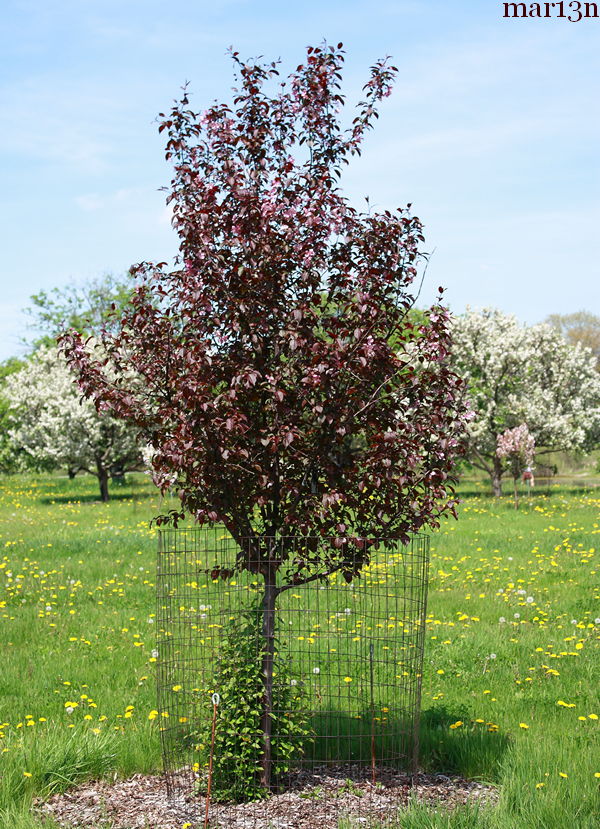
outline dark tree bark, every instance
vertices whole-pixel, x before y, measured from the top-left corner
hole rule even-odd
[[[108,483],[109,481],[109,471],[103,464],[101,459],[96,459],[97,475],[99,483],[101,502],[109,502],[109,497]]]
[[[499,497],[502,495],[502,475],[503,471],[501,462],[499,458],[495,457],[493,459],[493,469],[491,475],[491,482],[494,496]]]
[[[264,576],[264,591],[262,605],[262,634],[263,642],[262,665],[262,672],[264,687],[262,712],[261,717],[261,729],[263,736],[263,753],[261,763],[262,769],[260,782],[266,791],[271,790],[272,782],[272,756],[273,670],[275,651],[275,629],[276,603],[278,592],[276,581],[276,569],[268,564]]]

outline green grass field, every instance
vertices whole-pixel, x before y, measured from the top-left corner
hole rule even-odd
[[[511,498],[490,499],[483,484],[464,484],[460,521],[448,521],[433,538],[426,646],[421,741],[423,767],[497,783],[501,801],[492,811],[461,809],[450,815],[415,804],[402,818],[402,829],[433,827],[482,827],[493,829],[595,829],[600,823],[600,718],[598,641],[600,637],[600,563],[596,546],[600,525],[600,490],[568,489],[539,490],[515,512]],[[31,801],[94,777],[157,770],[160,766],[155,691],[155,532],[147,527],[150,518],[165,507],[143,475],[114,490],[110,504],[96,502],[96,481],[89,478],[68,479],[49,477],[5,478],[0,483],[0,624],[3,659],[0,679],[0,827],[27,829],[40,825],[30,814]]]

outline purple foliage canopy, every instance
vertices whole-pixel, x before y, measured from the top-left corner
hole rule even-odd
[[[233,51],[237,83],[232,105],[216,104],[198,114],[191,110],[186,92],[159,126],[168,136],[165,155],[175,166],[168,199],[181,243],[175,271],[162,264],[143,263],[133,267],[138,289],[115,334],[113,327],[102,336],[103,360],[73,331],[62,337],[62,348],[86,397],[141,428],[153,448],[154,477],[163,489],[174,485],[185,509],[199,522],[222,522],[235,538],[294,535],[407,537],[410,532],[438,524],[441,514],[455,511],[453,467],[461,450],[465,418],[462,382],[446,363],[450,345],[447,310],[439,303],[416,320],[411,290],[421,255],[422,225],[409,211],[359,212],[349,204],[339,189],[340,174],[379,115],[375,106],[390,93],[396,69],[383,59],[374,65],[350,127],[342,128],[339,115],[345,101],[340,92],[342,46],[309,48],[306,59],[272,95],[266,87],[278,77],[278,63],[243,62]]]

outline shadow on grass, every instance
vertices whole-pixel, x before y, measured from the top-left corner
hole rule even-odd
[[[368,708],[358,714],[351,714],[339,710],[314,713],[310,721],[310,727],[314,737],[305,752],[305,761],[316,764],[327,763],[354,763],[370,765],[372,761],[373,749],[376,763],[384,766],[388,765],[409,771],[411,767],[411,728],[410,721],[396,718],[374,720]]]
[[[535,488],[529,494],[524,491],[519,490],[519,500],[524,506],[530,500],[551,495],[561,495],[576,496],[588,491],[597,489],[600,485],[600,480],[594,479],[565,482],[554,479],[537,479]],[[482,487],[475,484],[462,483],[457,494],[460,501],[468,501],[475,498],[493,502],[497,499],[490,487]],[[512,499],[512,482],[507,481],[503,489],[503,499]]]
[[[499,779],[501,761],[510,744],[510,739],[496,731],[490,730],[487,723],[472,723],[467,709],[449,710],[445,705],[424,710],[421,715],[420,738],[420,766],[427,771],[454,774],[493,782]],[[463,724],[453,729],[449,726],[459,722]]]
[[[422,711],[419,734],[419,765],[424,771],[458,775],[492,782],[498,780],[503,757],[510,744],[509,738],[492,729],[485,723],[473,723],[467,709],[451,709],[441,706]],[[412,771],[412,731],[410,719],[393,718],[388,721],[372,721],[370,712],[366,709],[360,717],[337,711],[318,713],[311,718],[311,728],[315,736],[311,744],[306,747],[305,762],[316,763],[349,762],[370,765],[373,745],[376,764]],[[459,722],[463,724],[455,728],[449,726]]]
[[[450,774],[488,782],[497,782],[500,778],[502,762],[511,742],[507,736],[489,728],[489,724],[473,722],[467,709],[437,706],[422,711],[419,734],[419,768],[426,772]],[[312,715],[310,725],[315,738],[305,748],[303,763],[314,764],[338,764],[351,763],[369,767],[372,759],[372,744],[374,744],[376,764],[410,772],[412,768],[412,731],[410,718],[392,718],[388,721],[373,722],[368,708],[359,716],[340,711],[322,712]],[[463,724],[455,728],[449,727],[459,722]]]
[[[40,497],[39,502],[43,504],[89,503],[101,503],[100,497],[99,493],[87,493],[56,494]],[[127,489],[119,489],[110,491],[110,498],[109,502],[138,501],[143,500],[147,501],[160,498],[160,494],[157,492]]]

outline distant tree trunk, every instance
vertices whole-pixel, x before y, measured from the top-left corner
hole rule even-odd
[[[68,472],[68,476],[71,480],[75,478],[78,470],[77,469],[72,467],[68,467],[67,472]]]
[[[500,459],[494,455],[493,462],[493,470],[491,474],[491,482],[494,496],[498,497],[502,495],[502,467]]]
[[[109,497],[108,483],[109,479],[109,472],[100,459],[96,459],[97,474],[100,488],[100,497],[102,502],[109,502]]]
[[[263,642],[262,665],[263,686],[264,688],[261,721],[261,729],[263,737],[263,751],[261,763],[262,769],[260,781],[266,792],[270,791],[272,783],[272,748],[273,678],[273,667],[275,651],[275,622],[276,602],[278,591],[276,584],[276,568],[268,564],[264,577],[264,591],[262,605],[262,632]]]
[[[518,480],[518,476],[513,476],[514,492],[514,499],[515,509],[519,509],[519,501],[517,484]]]

